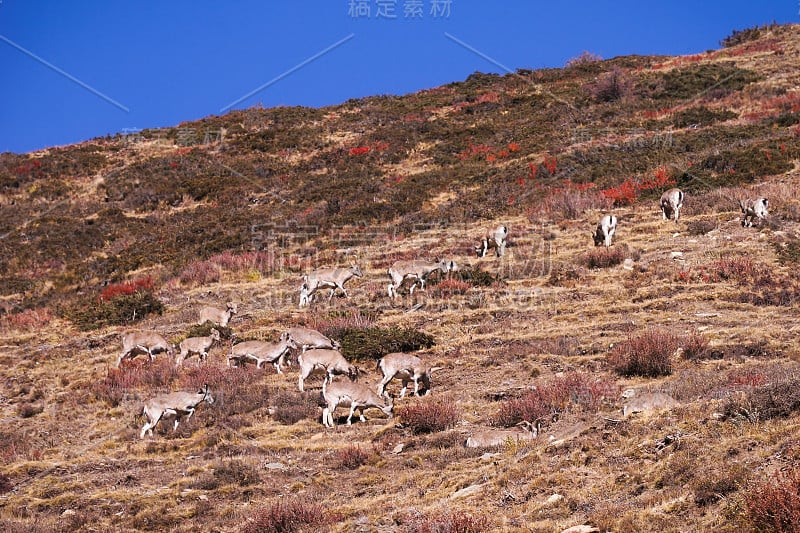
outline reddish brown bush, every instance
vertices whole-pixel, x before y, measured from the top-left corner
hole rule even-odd
[[[729,398],[723,409],[723,414],[726,419],[748,420],[753,422],[769,420],[775,418],[787,418],[800,410],[800,373],[795,371],[787,373],[774,375],[763,385],[747,389],[744,395],[737,395]],[[756,374],[748,378],[749,382],[756,383],[763,379]]]
[[[296,531],[316,529],[321,530],[326,526],[341,522],[342,518],[339,514],[331,512],[321,505],[312,501],[303,499],[285,499],[255,511],[241,528],[241,533],[261,533],[265,532],[288,533]]]
[[[598,248],[595,248],[589,251],[586,256],[585,263],[588,268],[607,268],[619,265],[626,259],[626,252],[621,248],[609,248],[602,247]]]
[[[716,272],[721,279],[742,282],[755,279],[764,269],[750,258],[745,256],[730,256],[721,258],[712,264],[712,271]]]
[[[574,408],[589,412],[597,412],[604,401],[617,396],[617,386],[613,382],[602,379],[594,379],[590,376],[574,372],[562,377],[555,378],[538,386],[521,397],[509,400],[502,404],[493,422],[497,425],[510,427],[522,421],[549,421],[553,416],[565,411],[570,408]]]
[[[184,268],[179,277],[182,283],[194,286],[204,285],[220,281],[220,268],[215,264],[208,261],[200,261],[189,264]]]
[[[318,406],[319,394],[282,391],[278,391],[271,399],[270,404],[272,418],[283,424],[291,425],[301,420],[319,418],[319,410]]]
[[[26,457],[32,448],[32,443],[22,430],[16,430],[10,429],[6,431],[0,431],[0,463],[9,464],[21,457]]]
[[[643,333],[631,336],[626,340],[616,345],[607,358],[608,363],[618,373],[625,376],[637,375],[647,377],[655,377],[669,375],[672,371],[672,357],[680,345],[681,341],[678,336],[667,330],[656,328],[651,328]]]
[[[434,284],[428,292],[432,297],[436,297],[446,299],[450,298],[456,295],[464,295],[470,288],[472,284],[456,279],[446,279]]]
[[[426,398],[403,406],[395,410],[396,414],[405,426],[410,428],[414,434],[420,434],[438,432],[454,427],[460,418],[460,414],[457,409],[453,400],[445,397],[433,398]]]
[[[0,473],[0,495],[10,492],[14,487],[14,485],[11,480],[7,475]]]
[[[602,56],[590,52],[585,50],[578,56],[570,59],[566,62],[565,67],[568,68],[572,68],[581,66],[590,65],[597,62],[602,60]]]
[[[245,487],[257,484],[262,481],[257,469],[253,466],[239,460],[231,460],[226,462],[221,462],[214,467],[212,473],[204,474],[196,481],[191,484],[194,488],[198,488],[204,490],[213,490],[225,485],[237,485],[241,487]]]
[[[755,485],[747,491],[745,496],[747,516],[754,531],[786,533],[800,531],[800,469],[793,468],[789,470],[775,473],[771,478]]]
[[[525,210],[526,215],[530,221],[539,222],[543,218],[556,221],[566,219],[573,220],[578,218],[590,209],[608,209],[614,203],[607,199],[591,188],[586,189],[576,185],[568,185],[551,190],[541,201],[529,206]]]
[[[370,454],[357,445],[351,445],[336,452],[337,463],[339,468],[344,469],[355,469],[362,465],[366,464],[370,456]]]
[[[585,88],[591,97],[598,102],[612,102],[630,95],[632,90],[632,84],[628,76],[622,68],[618,67],[615,67],[599,77],[597,81],[587,85]]]
[[[25,331],[30,331],[35,330],[49,323],[53,318],[49,308],[42,308],[40,309],[28,309],[17,313],[4,316],[0,320],[0,326],[6,329]]]
[[[149,390],[169,388],[169,386],[178,374],[173,363],[167,359],[158,357],[151,363],[146,356],[123,362],[120,368],[108,368],[106,377],[93,383],[91,389],[96,399],[107,402],[110,406],[117,406],[122,400],[126,392],[140,388]]]
[[[270,402],[270,392],[267,386],[263,381],[263,373],[254,371],[241,367],[231,367],[215,365],[203,365],[189,370],[179,378],[180,389],[187,390],[201,390],[207,383],[215,399],[214,410],[220,415],[216,417],[224,425],[231,423],[238,424],[236,415],[246,414],[261,408],[266,408]]]
[[[138,291],[153,291],[155,287],[152,277],[148,276],[145,278],[139,279],[122,283],[110,284],[101,291],[100,298],[101,301],[109,301],[121,295],[132,295]]]
[[[684,341],[683,344],[682,358],[689,360],[696,360],[707,359],[712,355],[710,350],[708,338],[696,331],[692,331]]]

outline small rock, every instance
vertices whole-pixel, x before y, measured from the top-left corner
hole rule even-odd
[[[654,410],[666,409],[670,409],[681,405],[673,398],[667,394],[659,392],[647,393],[635,396],[627,403],[623,407],[623,416],[628,416],[629,414]]]
[[[473,485],[469,486],[457,491],[450,496],[450,499],[455,499],[462,498],[474,495],[480,493],[484,487],[483,483],[479,485]]]
[[[545,503],[549,505],[553,505],[563,500],[565,496],[556,493],[548,497],[548,498]]]
[[[282,463],[278,462],[271,462],[273,463],[268,463],[264,465],[264,469],[269,470],[285,470],[286,466]]]
[[[394,454],[399,454],[403,451],[405,446],[404,443],[399,443],[392,449],[391,453]]]
[[[670,253],[670,258],[673,259],[681,259],[683,256],[683,252],[675,251],[674,251]]]
[[[67,509],[61,513],[61,516],[64,517],[72,516],[76,515],[76,511],[71,509]]]
[[[577,525],[563,530],[562,529],[561,533],[593,533],[601,531],[596,527],[591,526],[587,525]]]
[[[623,261],[622,267],[626,270],[630,270],[630,271],[634,270],[634,263],[633,259],[629,258],[627,258]]]

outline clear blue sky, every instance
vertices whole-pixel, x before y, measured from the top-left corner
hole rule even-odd
[[[223,108],[289,105],[322,106],[372,94],[403,94],[467,78],[473,71],[501,73],[507,69],[559,67],[586,49],[605,58],[629,54],[689,54],[719,47],[718,41],[734,30],[772,22],[799,22],[800,0],[686,0],[657,2],[642,0],[540,2],[532,0],[283,0],[138,0],[0,0],[0,151],[25,152],[49,146],[67,144],[132,129],[164,127],[222,112]]]

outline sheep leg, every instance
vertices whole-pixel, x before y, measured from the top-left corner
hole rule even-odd
[[[402,381],[402,387],[400,395],[401,400],[404,397],[406,393],[408,381],[404,379]]]
[[[352,402],[351,403],[349,414],[347,420],[347,425],[350,426],[351,424],[352,417],[357,407],[356,408],[355,402],[350,401]]]
[[[378,386],[377,393],[380,396],[386,396],[386,391],[385,389],[388,384],[393,378],[393,376],[384,376],[384,377]]]

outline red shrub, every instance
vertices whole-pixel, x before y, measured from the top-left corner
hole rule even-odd
[[[430,289],[429,293],[431,296],[446,299],[450,298],[456,295],[463,295],[471,288],[471,284],[467,282],[456,279],[445,279],[436,284]]]
[[[460,415],[452,399],[439,397],[432,399],[427,397],[419,401],[397,408],[396,413],[404,425],[412,430],[416,434],[439,432],[455,426],[459,420]]]
[[[341,522],[343,518],[338,514],[330,511],[325,507],[313,501],[298,498],[290,499],[286,498],[267,507],[262,508],[252,513],[241,529],[241,533],[260,533],[264,532],[287,533],[298,531],[309,531],[313,530],[324,531],[326,526]]]
[[[101,301],[108,301],[121,295],[131,295],[139,291],[154,291],[154,283],[151,276],[147,276],[146,278],[109,285],[101,291],[100,298]]]
[[[607,268],[619,265],[626,259],[626,252],[621,248],[608,248],[602,247],[600,248],[591,249],[586,256],[586,266],[589,268]]]
[[[4,328],[23,331],[29,331],[38,329],[50,322],[53,318],[49,308],[41,308],[39,309],[28,309],[17,313],[4,316],[0,320],[0,324]]]
[[[348,153],[351,156],[358,156],[363,155],[369,152],[371,147],[367,146],[362,146],[360,147],[355,147],[350,149]]]
[[[613,201],[615,206],[628,205],[635,203],[637,196],[637,188],[635,183],[630,179],[623,182],[620,186],[602,190],[601,193],[604,197]]]
[[[107,402],[112,406],[118,405],[126,393],[136,388],[155,389],[168,388],[178,374],[172,361],[158,357],[151,363],[145,355],[130,361],[125,361],[120,368],[108,368],[106,377],[93,383],[91,389],[96,399]]]
[[[522,421],[549,420],[555,415],[573,407],[590,412],[597,412],[604,401],[617,396],[617,386],[611,381],[600,379],[593,379],[586,375],[573,372],[563,377],[555,378],[518,398],[506,401],[501,405],[495,420],[496,424],[502,426],[512,426]]]
[[[544,159],[543,164],[550,174],[551,176],[555,175],[557,168],[557,162],[556,157],[552,156],[545,156]]]
[[[231,367],[208,364],[190,369],[180,376],[179,382],[181,390],[201,390],[207,383],[215,399],[214,408],[220,420],[227,420],[230,416],[248,413],[258,409],[268,407],[270,400],[270,392],[267,386],[263,381],[263,372],[252,371],[243,367]]]
[[[351,445],[343,449],[337,451],[336,455],[339,468],[352,470],[364,465],[368,461],[370,454],[357,445]]]
[[[615,371],[625,376],[638,375],[648,377],[656,377],[672,374],[672,356],[680,345],[680,339],[674,334],[666,330],[655,328],[651,328],[636,336],[631,336],[626,340],[616,345],[606,359]]]
[[[794,468],[776,473],[770,479],[760,483],[745,492],[745,496],[747,515],[754,531],[767,531],[785,533],[800,531],[800,469]]]
[[[682,357],[688,360],[695,360],[706,359],[710,353],[708,338],[696,331],[692,331],[686,339],[684,343]]]
[[[186,266],[180,275],[181,282],[194,285],[203,285],[220,281],[220,270],[218,266],[208,261],[201,261],[192,263]]]
[[[744,387],[749,388],[762,386],[767,383],[767,378],[765,374],[756,370],[749,369],[731,371],[727,377],[727,385],[738,390]]]

